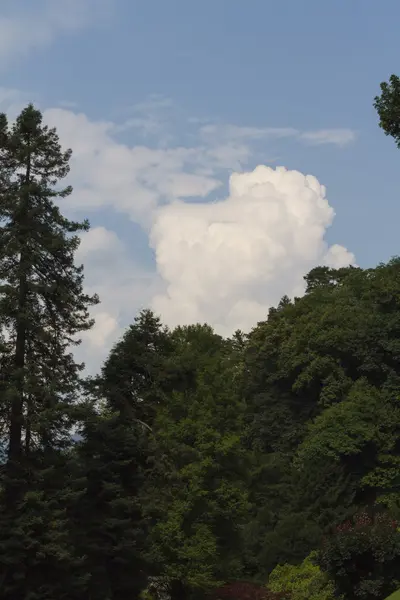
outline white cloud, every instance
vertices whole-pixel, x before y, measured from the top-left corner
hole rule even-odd
[[[8,67],[13,59],[26,56],[31,50],[49,45],[58,35],[73,32],[92,23],[94,19],[104,18],[109,12],[110,0],[37,0],[30,5],[16,0],[8,3],[3,1],[0,11],[0,67]]]
[[[176,202],[159,210],[151,232],[151,242],[155,250],[158,270],[167,285],[166,292],[156,297],[153,302],[154,309],[161,314],[166,322],[173,324],[209,321],[222,333],[228,334],[238,327],[247,330],[258,320],[265,318],[269,306],[276,304],[283,295],[300,295],[304,289],[303,275],[315,265],[323,263],[338,267],[354,263],[354,256],[343,247],[336,245],[328,248],[323,238],[335,215],[325,196],[325,189],[316,178],[280,167],[275,170],[265,166],[259,166],[253,172],[232,174],[230,180],[230,193],[228,198],[216,203],[191,204]]]
[[[207,155],[208,148],[194,147],[151,148],[146,146],[128,146],[117,141],[114,136],[116,126],[109,122],[92,122],[83,114],[78,114],[62,109],[51,109],[44,112],[44,120],[51,126],[56,126],[63,145],[73,148],[72,169],[72,182],[76,190],[68,202],[70,209],[85,211],[108,207],[125,214],[144,225],[148,225],[152,213],[160,203],[171,201],[176,198],[204,197],[222,184],[215,176],[215,167],[213,158]]]
[[[353,130],[344,128],[303,131],[295,128],[273,127],[249,127],[221,124],[212,124],[208,123],[200,128],[200,134],[205,140],[222,143],[239,143],[245,141],[270,140],[287,138],[291,138],[311,144],[316,145],[330,144],[340,146],[344,146],[355,141],[357,135]]]
[[[276,139],[288,137],[294,137],[298,135],[298,130],[293,128],[268,127],[264,128],[238,126],[227,124],[229,125],[206,124],[200,130],[201,135],[207,139],[232,140],[237,140]]]
[[[354,261],[355,259],[354,255],[341,245],[333,244],[328,250],[320,262],[320,264],[323,264],[334,269],[337,269],[350,264],[356,266]]]
[[[83,235],[78,260],[84,262],[88,293],[99,293],[102,302],[94,311],[97,326],[85,335],[77,357],[85,360],[91,373],[96,370],[112,345],[141,308],[152,306],[169,325],[206,320],[226,335],[238,327],[246,330],[265,317],[269,306],[277,303],[283,294],[300,295],[303,290],[303,275],[315,265],[324,263],[336,267],[354,262],[354,257],[342,246],[326,246],[324,236],[335,215],[325,196],[325,188],[313,177],[280,168],[274,170],[262,165],[252,172],[242,172],[242,166],[254,161],[254,143],[273,149],[273,141],[278,137],[290,143],[299,139],[300,134],[284,128],[264,130],[262,136],[256,129],[227,126],[204,130],[204,122],[190,123],[193,129],[186,145],[169,145],[162,147],[121,143],[119,136],[128,130],[111,121],[91,121],[86,115],[61,108],[44,110],[44,121],[51,126],[56,126],[63,146],[73,148],[71,179],[74,189],[73,197],[62,201],[62,210],[79,218],[100,210],[114,211],[141,225],[149,237],[156,261],[153,271],[140,266],[140,257],[133,256],[128,243],[104,225]],[[210,202],[207,197],[210,192],[223,188],[228,178],[231,171],[229,195],[224,199]],[[12,102],[18,96],[0,90],[0,103]],[[160,101],[161,109],[168,109],[168,104]]]
[[[332,144],[340,146],[344,146],[356,140],[356,134],[353,130],[347,129],[326,129],[324,130],[320,130],[307,132],[303,132],[300,137],[304,140],[312,144],[318,145],[327,144]]]
[[[229,170],[241,170],[241,163],[252,157],[253,142],[265,138],[303,139],[315,143],[338,143],[344,136],[341,130],[336,137],[332,131],[301,133],[291,129],[257,129],[232,126],[216,127],[200,123],[191,146],[152,147],[126,145],[117,140],[121,127],[111,122],[92,122],[85,115],[62,109],[45,110],[45,121],[57,128],[63,144],[73,148],[72,177],[75,189],[69,209],[87,212],[107,208],[128,216],[132,221],[140,223],[150,236],[150,243],[155,252],[157,272],[144,272],[130,256],[129,251],[114,233],[102,228],[96,228],[84,237],[80,254],[84,259],[89,290],[98,292],[103,303],[96,309],[97,326],[85,339],[85,354],[93,364],[94,358],[102,356],[140,308],[151,305],[169,325],[207,320],[223,334],[229,334],[238,327],[247,330],[266,315],[269,307],[277,303],[283,294],[299,295],[304,291],[303,276],[311,267],[322,263],[337,267],[354,262],[354,256],[341,246],[327,246],[323,238],[335,215],[325,196],[325,189],[314,177],[291,171],[260,166],[252,172],[235,172],[231,175],[229,197],[215,202],[205,201],[209,193],[222,186]],[[187,203],[188,198],[197,198],[196,203]]]
[[[269,138],[298,136],[297,130],[280,128],[261,129],[232,126],[200,126],[191,146],[171,146],[167,147],[129,146],[118,141],[116,136],[121,132],[121,127],[111,122],[92,122],[83,114],[60,108],[45,110],[45,121],[52,126],[56,126],[63,144],[73,148],[72,176],[75,192],[69,203],[70,209],[87,211],[110,207],[149,227],[151,223],[151,215],[161,203],[168,203],[177,199],[204,197],[222,185],[221,174],[223,170],[242,170],[252,155],[252,142],[265,136]],[[169,102],[161,101],[152,106],[169,107]],[[342,133],[337,135],[335,144],[344,137]],[[325,142],[328,143],[328,135],[325,131]],[[331,141],[335,138],[331,130]],[[314,132],[302,136],[318,134]]]

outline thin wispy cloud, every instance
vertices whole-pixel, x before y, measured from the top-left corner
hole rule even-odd
[[[201,127],[200,132],[203,138],[224,141],[262,140],[266,141],[287,138],[292,138],[298,141],[316,145],[331,144],[331,145],[344,146],[355,141],[356,137],[356,132],[350,129],[345,128],[304,131],[295,128],[287,127],[249,127],[226,124],[206,124]]]
[[[327,129],[305,132],[300,134],[301,139],[314,145],[332,144],[339,146],[345,146],[355,141],[356,137],[356,132],[350,129],[342,129]]]

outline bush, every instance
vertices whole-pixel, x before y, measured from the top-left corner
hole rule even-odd
[[[288,592],[293,600],[333,600],[334,596],[334,585],[326,573],[324,573],[316,563],[317,552],[312,552],[300,565],[294,566],[289,564],[279,565],[273,570],[270,576],[268,586],[271,591],[276,592]]]
[[[263,586],[254,583],[241,581],[235,581],[237,582],[228,583],[214,591],[213,597],[217,600],[289,600],[290,596],[286,593],[276,593]]]
[[[387,515],[382,514],[372,517],[364,512],[353,519],[337,527],[333,534],[329,538],[325,539],[318,560],[320,567],[330,575],[334,582],[336,595],[342,595],[349,600],[382,600],[399,587],[400,571],[400,534],[397,523]]]

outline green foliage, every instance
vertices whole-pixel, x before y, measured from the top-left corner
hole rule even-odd
[[[398,476],[397,466],[399,458],[397,433],[400,421],[400,414],[397,399],[386,391],[380,391],[367,383],[365,379],[359,379],[354,384],[343,401],[328,408],[313,422],[303,443],[298,450],[297,463],[303,469],[311,468],[320,470],[321,476],[324,469],[336,463],[347,477],[348,485],[351,480],[358,502],[370,502],[374,499],[387,505],[393,500],[393,493],[397,494],[395,486]]]
[[[383,130],[386,135],[393,137],[398,147],[400,147],[400,80],[398,76],[392,74],[388,82],[382,82],[380,85],[381,91],[381,95],[376,97],[374,102],[374,106],[377,111],[380,120],[379,125]]]
[[[329,407],[321,414],[315,420],[310,426],[308,434],[299,451],[299,460],[314,462],[322,457],[338,461],[341,457],[357,455],[361,453],[364,447],[380,438],[380,430],[392,424],[396,427],[391,418],[394,414],[389,414],[381,394],[364,380],[364,378],[356,381],[344,399],[340,402]]]
[[[292,565],[288,564],[282,565],[278,565],[272,572],[269,577],[268,586],[273,592],[288,592],[293,600],[334,600],[334,585],[316,563],[316,558],[317,554],[313,552],[299,565]]]
[[[243,406],[233,386],[232,367],[229,357],[229,346],[208,327],[197,326],[177,329],[172,335],[176,346],[174,362],[185,374],[188,384],[186,388],[173,391],[165,404],[159,408],[152,437],[154,456],[143,495],[146,513],[151,520],[149,558],[169,579],[182,581],[190,589],[210,589],[229,576],[240,574],[241,527],[246,518],[248,507],[246,485],[246,457],[241,440]]]

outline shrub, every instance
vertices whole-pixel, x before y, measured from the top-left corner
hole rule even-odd
[[[290,596],[286,593],[272,591],[263,586],[254,583],[242,581],[237,581],[229,583],[215,590],[213,597],[217,600],[289,600]]]
[[[331,536],[325,539],[318,560],[319,564],[332,578],[335,584],[336,595],[343,595],[349,600],[382,600],[399,587],[400,571],[400,535],[397,522],[384,513],[371,518],[366,512],[356,516],[352,521],[348,521],[337,527]]]
[[[334,596],[334,584],[316,563],[317,552],[313,552],[299,565],[295,566],[290,564],[278,565],[272,572],[270,576],[268,586],[271,591],[276,592],[289,592],[292,600],[333,600]]]

